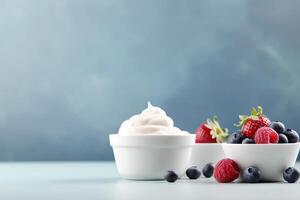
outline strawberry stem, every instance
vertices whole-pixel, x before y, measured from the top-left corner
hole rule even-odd
[[[251,109],[250,114],[249,116],[243,115],[239,115],[239,118],[240,120],[238,124],[234,124],[234,126],[239,127],[243,126],[249,119],[255,120],[259,120],[259,116],[260,117],[264,116],[263,112],[263,108],[260,106],[258,106],[257,109],[254,107]]]
[[[216,116],[213,117],[213,122],[212,120],[208,118],[207,121],[207,127],[211,129],[210,135],[211,133],[212,138],[216,138],[217,142],[220,143],[224,142],[228,136],[228,130],[226,127],[225,129],[221,127],[218,121],[218,117]]]

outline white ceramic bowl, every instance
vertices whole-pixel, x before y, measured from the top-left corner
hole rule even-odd
[[[222,144],[218,143],[197,143],[193,144],[191,156],[189,164],[189,166],[196,166],[201,170],[205,165],[209,163],[216,164],[216,162],[224,158],[225,156],[223,151]]]
[[[116,134],[110,134],[110,143],[113,149],[115,159],[118,171],[121,176],[126,179],[146,180],[163,179],[168,170],[173,170],[180,176],[182,176],[187,168],[192,148],[192,144],[194,143],[194,137],[191,135],[145,135],[123,136]]]
[[[222,144],[226,158],[230,158],[237,162],[241,169],[242,170],[250,166],[257,166],[261,171],[261,177],[262,181],[283,181],[282,173],[285,168],[294,166],[296,161],[300,146],[300,143],[289,143],[287,144]]]

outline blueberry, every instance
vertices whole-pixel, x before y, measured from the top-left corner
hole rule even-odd
[[[227,143],[238,144],[242,143],[242,142],[244,138],[243,134],[241,130],[237,130],[228,137]]]
[[[243,180],[248,183],[256,183],[260,181],[261,173],[258,167],[253,166],[246,168],[243,172],[242,177],[243,175]]]
[[[287,129],[284,133],[287,137],[288,138],[288,142],[291,143],[297,143],[299,141],[299,137],[298,133],[294,130],[290,129]]]
[[[270,128],[274,129],[277,133],[283,133],[285,130],[285,126],[282,122],[276,121],[274,122],[273,122],[270,124]]]
[[[213,163],[209,163],[205,165],[202,170],[203,175],[207,178],[209,178],[213,175],[214,169],[213,165],[211,164]]]
[[[245,138],[242,142],[242,144],[255,144],[255,141],[254,140],[249,138]]]
[[[284,134],[279,134],[279,139],[278,143],[288,143],[288,139],[286,135]]]
[[[295,183],[299,178],[299,172],[297,171],[298,170],[292,167],[289,167],[283,171],[283,176],[284,180],[288,182],[289,183]]]
[[[188,178],[189,177],[191,179],[198,179],[200,177],[201,173],[197,168],[198,167],[195,166],[191,167],[186,170],[186,174]]]
[[[164,177],[166,181],[170,182],[174,182],[178,179],[178,175],[173,171],[169,170],[165,176],[166,177]]]

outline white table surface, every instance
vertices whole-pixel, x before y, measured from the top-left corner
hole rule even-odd
[[[31,162],[27,163],[0,163],[0,200],[50,200],[68,199],[75,200],[79,199],[92,200],[129,199],[133,200],[158,199],[174,200],[178,199],[185,200],[195,199],[199,200],[220,199],[240,199],[245,200],[249,199],[253,200],[260,199],[282,199],[290,200],[295,199],[300,200],[300,182],[295,184],[279,183],[271,183],[249,184],[242,183],[218,184],[212,179],[201,178],[193,181],[187,179],[179,180],[174,183],[168,183],[164,181],[130,181],[119,178],[114,162]],[[299,170],[300,168],[300,163],[296,163]]]

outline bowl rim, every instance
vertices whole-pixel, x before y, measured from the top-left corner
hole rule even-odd
[[[167,135],[151,134],[139,134],[125,135],[121,135],[117,133],[113,133],[115,134],[109,134],[109,137],[193,137],[193,135],[192,134],[186,135],[177,135],[175,134],[171,135],[173,134]]]
[[[221,146],[225,143],[194,143],[195,146]]]
[[[227,146],[246,146],[244,147],[255,146],[253,147],[258,146],[299,146],[300,144],[300,142],[296,142],[298,143],[277,143],[261,144],[238,144],[226,143],[222,143],[222,145]]]
[[[110,134],[109,136],[109,140],[110,146],[115,147],[142,147],[161,148],[188,147],[192,147],[195,138],[190,135],[145,135],[147,136],[141,135],[126,135]]]

